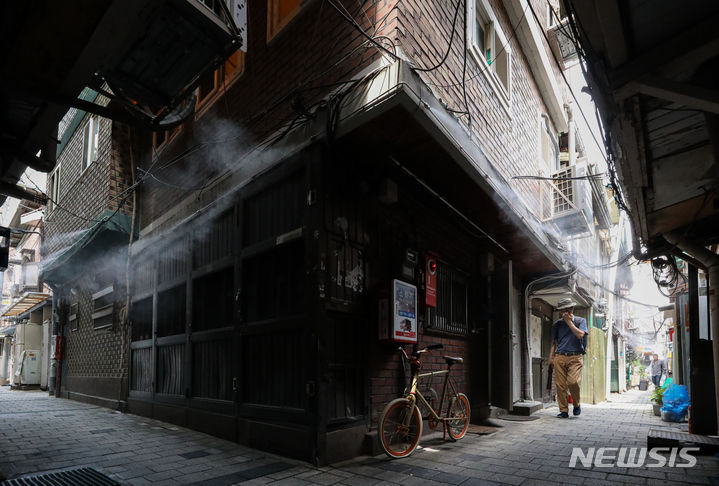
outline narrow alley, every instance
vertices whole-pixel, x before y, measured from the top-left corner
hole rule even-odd
[[[385,456],[363,457],[326,467],[317,468],[305,463],[258,451],[201,433],[158,421],[64,399],[55,399],[39,391],[10,391],[7,386],[0,389],[0,473],[9,479],[45,472],[90,467],[124,484],[193,484],[226,485],[237,483],[291,485],[314,484],[370,485],[387,484],[415,485],[448,484],[458,485],[605,484],[719,484],[719,464],[713,456],[698,456],[696,465],[690,468],[652,467],[629,468],[568,466],[573,447],[644,447],[650,427],[675,427],[653,415],[647,392],[632,390],[599,405],[584,405],[582,417],[563,420],[555,418],[557,407],[550,407],[536,414],[537,419],[529,421],[494,420],[503,426],[489,436],[470,432],[457,443],[443,442],[439,437],[425,437],[417,451],[407,459],[391,460]]]

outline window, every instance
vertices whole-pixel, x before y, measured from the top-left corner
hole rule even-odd
[[[469,320],[468,311],[469,280],[467,275],[443,262],[440,262],[437,268],[437,294],[436,307],[427,307],[426,328],[464,336],[468,334],[468,324]]]
[[[184,283],[180,285],[158,293],[157,337],[161,337],[181,334],[185,333],[186,313],[186,286]]]
[[[55,169],[51,174],[49,178],[48,188],[49,192],[49,198],[48,205],[50,210],[54,209],[57,202],[59,202],[60,196],[60,188],[61,166],[58,164]]]
[[[234,311],[234,267],[229,267],[222,270],[208,274],[193,281],[193,319],[192,324],[193,332],[232,326]]]
[[[559,168],[559,148],[556,135],[552,133],[547,115],[543,114],[540,118],[540,136],[541,144],[540,149],[541,151],[540,156],[548,171],[553,172]]]
[[[152,141],[153,149],[159,149],[165,143],[169,140],[169,131],[163,131],[153,132],[152,137]]]
[[[547,17],[547,28],[549,29],[559,24],[558,23],[557,18],[561,19],[562,23],[566,17],[566,13],[564,9],[561,1],[557,0],[548,0],[546,13]]]
[[[70,326],[70,330],[75,331],[79,329],[79,303],[75,302],[70,304],[68,314],[68,321]]]
[[[113,284],[91,295],[92,296],[93,304],[93,312],[92,316],[94,329],[99,329],[111,327],[113,325],[114,307],[114,289]]]
[[[301,9],[306,0],[268,0],[267,38],[268,42],[288,24],[297,14]]]
[[[133,303],[131,314],[132,337],[132,341],[141,341],[151,339],[152,335],[152,313],[153,297],[148,297],[144,299]]]
[[[91,164],[96,161],[98,157],[99,139],[99,128],[100,124],[97,116],[91,116],[85,125],[83,137],[83,158],[81,170],[84,171]]]
[[[466,33],[470,40],[470,50],[475,60],[480,66],[481,71],[485,76],[505,107],[509,105],[511,89],[511,48],[498,22],[486,0],[474,0],[468,3],[468,8],[471,8],[470,15],[474,20],[473,26],[467,26],[472,31]]]
[[[243,318],[245,322],[252,322],[297,315],[303,312],[305,275],[304,270],[304,246],[299,242],[292,242],[247,260],[243,264],[245,286],[243,290],[244,298]]]
[[[206,72],[200,79],[197,90],[197,109],[198,111],[203,107],[210,104],[219,94],[224,92],[232,82],[244,72],[244,52],[238,49],[219,67],[214,70]]]

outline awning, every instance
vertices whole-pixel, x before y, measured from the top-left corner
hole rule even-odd
[[[35,292],[26,292],[18,301],[12,304],[3,312],[2,317],[15,317],[31,309],[37,305],[42,303],[50,298],[50,294]]]
[[[55,284],[62,284],[70,280],[77,271],[85,268],[89,258],[116,247],[120,244],[127,244],[131,226],[131,218],[127,215],[108,210],[96,218],[98,222],[86,229],[76,241],[63,249],[45,258],[41,263],[40,277],[43,281]]]
[[[13,325],[7,326],[0,328],[0,337],[6,337],[11,336],[15,333],[16,326],[14,323]]]

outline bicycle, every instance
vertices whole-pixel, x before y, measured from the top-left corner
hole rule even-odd
[[[407,457],[413,452],[419,443],[422,433],[422,416],[419,409],[421,403],[428,411],[428,423],[433,430],[439,423],[443,423],[445,438],[447,433],[452,440],[458,440],[465,436],[469,426],[470,406],[467,397],[462,393],[458,393],[450,377],[450,370],[454,364],[463,362],[463,358],[459,357],[444,356],[448,369],[420,374],[421,364],[421,355],[436,349],[443,349],[443,344],[434,344],[414,352],[409,356],[402,347],[397,348],[411,364],[412,378],[410,390],[407,396],[395,399],[386,405],[380,417],[378,439],[382,448],[387,455],[393,458]],[[421,393],[418,386],[420,378],[439,376],[445,375],[441,396],[436,408]],[[441,416],[445,398],[449,399],[445,417]]]

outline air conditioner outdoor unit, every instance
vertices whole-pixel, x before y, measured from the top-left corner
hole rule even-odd
[[[593,225],[591,184],[589,180],[583,177],[589,175],[586,164],[582,163],[566,167],[553,174],[554,184],[552,194],[553,220],[560,229],[571,235],[591,233]]]

